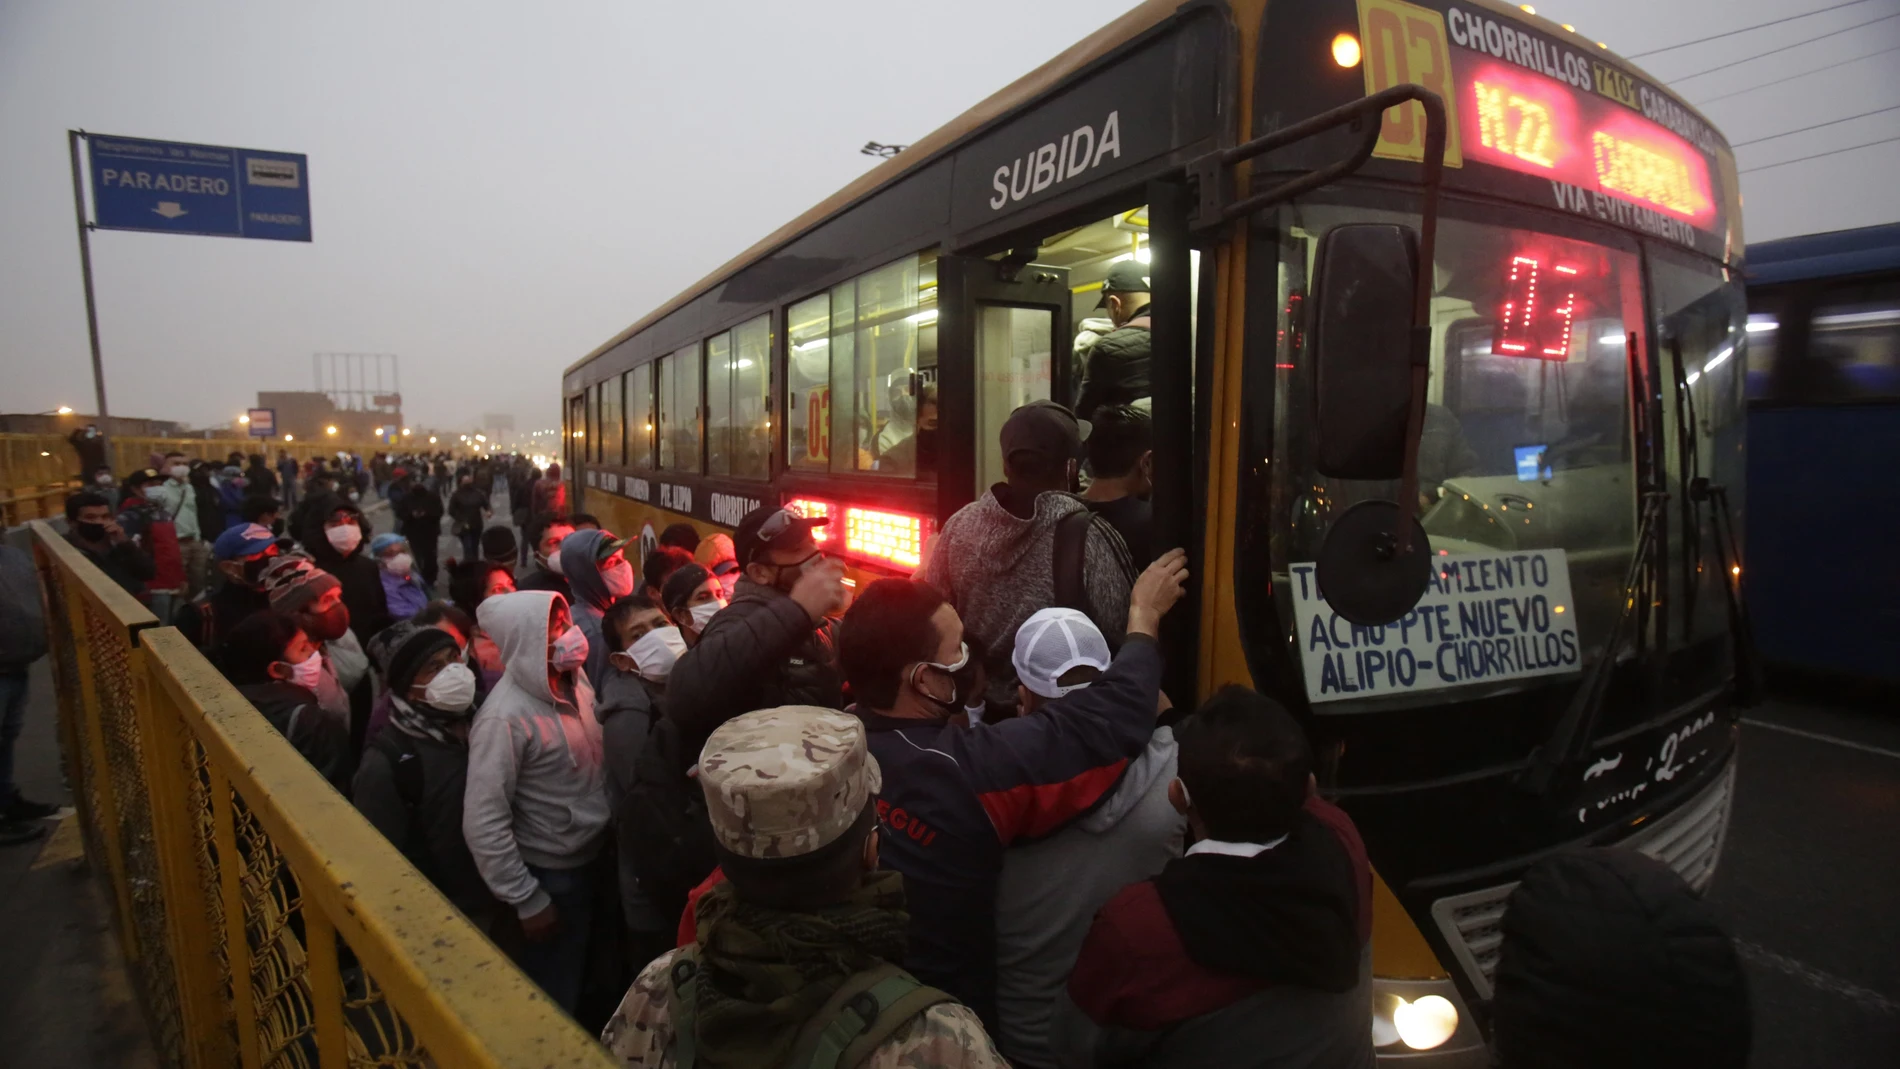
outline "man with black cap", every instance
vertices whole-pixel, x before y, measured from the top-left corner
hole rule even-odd
[[[1076,609],[1086,614],[1114,646],[1125,632],[1128,599],[1137,569],[1120,537],[1106,519],[1093,513],[1072,491],[1086,428],[1067,408],[1050,401],[1034,401],[1015,410],[1000,430],[1006,480],[954,514],[931,543],[924,566],[914,576],[938,588],[962,619],[972,648],[978,651],[988,679],[987,700],[999,710],[1015,705],[1016,674],[1011,659],[1016,632],[1033,613],[1050,605]]]
[[[1087,420],[1100,405],[1129,404],[1146,409],[1151,396],[1150,359],[1152,345],[1148,265],[1134,259],[1113,264],[1104,282],[1098,310],[1106,310],[1114,329],[1094,341],[1087,349],[1084,379],[1076,409],[1078,415]]]
[[[730,604],[709,618],[697,641],[677,663],[669,680],[666,716],[680,727],[687,752],[695,753],[718,724],[746,712],[785,705],[812,705],[834,709],[842,705],[841,682],[835,656],[833,616],[841,614],[847,602],[841,563],[826,558],[812,536],[812,528],[826,524],[826,518],[806,519],[788,509],[767,506],[753,511],[742,520],[734,536],[735,555],[743,573]]]

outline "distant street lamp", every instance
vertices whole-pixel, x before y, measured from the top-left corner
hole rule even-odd
[[[437,440],[437,436],[430,436],[429,441],[430,444],[436,444]]]
[[[380,438],[385,434],[385,427],[379,426],[375,428],[374,435]]]
[[[405,436],[409,436],[411,433],[411,429],[406,427],[402,429],[402,434]]]
[[[242,425],[248,425],[250,422],[250,417],[246,414],[238,417],[238,422]]]
[[[284,434],[284,441],[287,443],[294,441],[294,434]]]
[[[326,434],[333,436],[338,433],[338,429],[335,425],[326,426]]]

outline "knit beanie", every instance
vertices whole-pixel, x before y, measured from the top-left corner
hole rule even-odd
[[[404,639],[391,655],[387,675],[387,687],[390,694],[408,701],[408,692],[421,667],[434,655],[444,650],[460,651],[455,637],[434,627],[423,627]]]
[[[292,553],[278,557],[262,573],[261,580],[272,610],[280,612],[295,612],[312,603],[329,590],[340,588],[340,582],[336,577],[318,568],[311,558],[301,553]]]

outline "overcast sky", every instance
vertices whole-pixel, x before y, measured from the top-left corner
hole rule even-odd
[[[116,414],[210,422],[235,416],[263,389],[310,389],[313,351],[397,352],[410,422],[455,429],[486,411],[513,412],[524,429],[557,421],[559,369],[876,162],[856,151],[866,139],[909,143],[1120,13],[1128,0],[809,0],[803,3],[491,2],[151,3],[96,0],[0,0],[0,410],[93,408],[65,133],[67,129],[308,153],[315,241],[310,244],[114,232],[95,234],[93,260],[110,403]],[[1900,220],[1900,142],[1743,176],[1750,240]],[[1627,55],[1838,2],[1834,0],[1554,0],[1540,10]],[[1900,102],[1900,52],[1709,104],[1704,110],[1734,143]],[[1679,84],[1691,102],[1900,43],[1900,17]],[[1900,11],[1900,0],[1870,0],[1838,12],[1636,61],[1662,80]],[[1738,149],[1744,168],[1900,134],[1899,111]]]

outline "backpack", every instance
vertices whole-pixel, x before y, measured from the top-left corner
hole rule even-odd
[[[883,963],[848,977],[825,1003],[801,1029],[784,1064],[785,1069],[855,1069],[901,1027],[933,1006],[956,1001],[948,993],[925,985],[895,964]],[[688,947],[674,960],[670,972],[671,1021],[674,1031],[673,1060],[678,1069],[694,1069],[696,1061],[696,999],[692,982],[699,969],[697,947]]]
[[[663,916],[678,917],[684,910],[690,891],[706,878],[717,865],[710,819],[702,791],[687,774],[697,755],[686,751],[677,724],[656,711],[648,733],[648,741],[635,762],[634,781],[612,814],[616,827],[624,828],[630,866],[640,885]]]
[[[1054,595],[1053,606],[1072,609],[1089,615],[1091,611],[1084,579],[1087,537],[1096,515],[1092,511],[1085,507],[1059,518],[1055,529],[1052,562]]]

